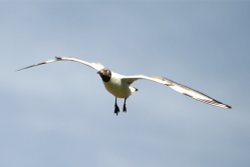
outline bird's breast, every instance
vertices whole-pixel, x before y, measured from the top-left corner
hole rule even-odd
[[[105,87],[108,91],[109,92],[116,97],[121,98],[126,98],[130,96],[131,94],[131,90],[129,88],[128,84],[122,83],[123,82],[119,79],[110,78],[112,79],[108,82],[103,82]]]

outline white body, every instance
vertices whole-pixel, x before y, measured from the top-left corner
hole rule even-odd
[[[128,98],[132,93],[136,91],[136,89],[130,86],[129,85],[128,83],[121,79],[125,76],[122,76],[122,75],[112,72],[112,76],[110,81],[108,82],[103,82],[104,86],[105,86],[106,90],[116,97],[121,98]]]

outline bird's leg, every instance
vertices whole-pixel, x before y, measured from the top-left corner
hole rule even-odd
[[[126,103],[127,98],[125,98],[124,101],[123,108],[123,112],[127,112]]]
[[[117,116],[118,114],[120,111],[120,110],[117,104],[117,97],[115,97],[115,106],[114,104],[115,109],[114,112]]]

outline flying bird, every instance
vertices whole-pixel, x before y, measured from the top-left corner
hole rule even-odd
[[[194,99],[210,105],[211,105],[224,108],[231,108],[231,106],[225,104],[206,95],[205,94],[184,85],[178,83],[165,77],[154,76],[138,75],[127,76],[116,73],[107,68],[103,65],[99,63],[88,62],[77,58],[71,57],[56,57],[53,59],[49,60],[36,64],[19,69],[16,71],[19,71],[37,66],[56,62],[63,61],[71,61],[83,64],[92,68],[95,69],[101,78],[104,85],[107,91],[113,95],[115,97],[114,112],[117,116],[120,111],[120,109],[117,103],[117,98],[121,98],[124,99],[123,108],[123,112],[127,112],[126,102],[129,96],[135,92],[139,90],[138,89],[132,86],[131,87],[132,83],[140,79],[153,81],[167,86],[182,94],[190,97]]]

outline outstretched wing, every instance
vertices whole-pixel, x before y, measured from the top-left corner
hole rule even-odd
[[[98,71],[104,68],[104,66],[102,64],[98,63],[93,63],[82,60],[76,58],[70,57],[56,57],[53,59],[49,60],[36,64],[25,67],[17,70],[18,71],[19,71],[30,68],[37,66],[51,63],[61,61],[71,61],[80,63],[88,66]]]
[[[185,95],[193,98],[199,101],[212,105],[219,107],[226,108],[231,108],[231,106],[224,104],[202,93],[191,88],[173,81],[168,79],[164,77],[151,77],[143,75],[137,75],[133,76],[127,76],[122,79],[129,84],[131,84],[135,81],[139,79],[144,79],[153,81],[164,85],[168,86],[176,91]]]

